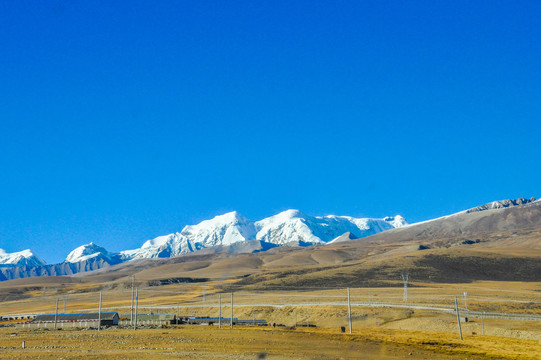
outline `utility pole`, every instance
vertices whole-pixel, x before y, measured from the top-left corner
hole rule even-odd
[[[231,316],[230,327],[232,330],[233,326],[233,293],[231,293]]]
[[[465,309],[468,310],[467,301],[467,292],[464,292],[464,301]]]
[[[130,321],[130,325],[133,325],[134,307],[134,275],[132,275],[132,281],[131,288],[132,292],[131,301],[131,306]]]
[[[222,317],[221,310],[221,295],[218,296],[219,306],[219,329],[221,329],[221,321]]]
[[[102,292],[100,291],[99,303],[98,318],[98,331],[100,331],[101,327],[101,317],[102,299]]]
[[[406,302],[408,301],[408,288],[409,274],[403,274],[402,272],[401,277],[402,279],[404,284],[404,288],[403,301]]]
[[[484,321],[485,317],[485,312],[483,312],[482,315],[482,335],[485,335],[485,325]]]
[[[206,285],[203,285],[203,302],[206,302]]]
[[[135,291],[135,314],[134,312],[135,317],[133,325],[134,326],[134,330],[136,330],[137,326],[137,322],[138,304],[138,288],[136,288]]]
[[[177,305],[177,320],[176,322],[178,326],[180,315],[180,302],[178,302]]]
[[[66,304],[68,297],[68,295],[64,295],[63,298],[63,312],[65,315],[66,311]]]
[[[350,289],[348,286],[347,290],[348,306],[348,316],[349,332],[351,335],[352,331],[352,325],[351,310],[350,293]]]
[[[59,301],[57,297],[56,302],[56,307],[54,321],[54,327],[55,331],[57,327],[57,323],[58,309],[58,303]]]
[[[457,320],[460,337],[460,340],[463,340],[462,332],[461,327],[459,312],[457,298],[455,295],[455,308],[457,316]]]

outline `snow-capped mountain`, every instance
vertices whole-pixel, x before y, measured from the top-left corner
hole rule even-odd
[[[104,248],[91,242],[91,243],[81,246],[75,249],[69,253],[64,262],[71,263],[75,263],[83,261],[86,261],[90,259],[98,258],[102,258],[110,261],[112,254],[108,254],[110,253]]]
[[[523,205],[533,203],[537,201],[535,197],[528,199],[522,197],[517,199],[510,199],[494,201],[490,203],[475,207],[465,211],[468,213],[489,210],[498,209],[511,207]]]
[[[218,252],[241,253],[265,251],[277,246],[290,245],[305,245],[338,243],[377,234],[383,231],[400,228],[388,233],[390,237],[405,234],[411,238],[428,237],[455,236],[457,232],[465,234],[457,221],[463,218],[471,222],[480,216],[483,221],[479,227],[486,230],[520,228],[525,221],[532,226],[538,226],[531,217],[506,217],[505,221],[487,220],[489,216],[499,219],[496,215],[503,214],[510,208],[517,208],[516,212],[537,211],[541,200],[520,198],[513,200],[505,200],[497,201],[436,219],[409,225],[402,216],[388,217],[380,219],[330,215],[326,216],[309,216],[297,210],[288,210],[258,221],[250,221],[235,211],[203,221],[196,225],[185,226],[180,232],[158,237],[145,242],[141,248],[113,253],[93,243],[81,246],[69,253],[65,261],[59,264],[48,265],[30,250],[10,253],[0,249],[0,281],[31,276],[54,276],[71,275],[79,272],[90,271],[136,259],[167,258],[202,250],[200,254],[210,254]],[[479,230],[473,226],[472,234]],[[423,231],[419,232],[420,227],[427,227]],[[445,222],[450,218],[453,222]]]
[[[222,245],[230,245],[237,242],[250,240],[254,239],[256,232],[253,222],[249,221],[236,212],[232,212],[217,216],[212,219],[203,221],[196,225],[191,225],[185,226],[181,232],[158,237],[154,239],[146,241],[140,249],[121,251],[121,257],[126,260],[145,258],[155,258],[172,257],[206,248]]]
[[[47,264],[44,260],[38,257],[33,251],[29,249],[17,252],[9,253],[2,249],[0,249],[0,266],[8,266],[12,267],[21,266],[41,266]]]
[[[196,225],[188,225],[180,232],[146,241],[140,249],[122,251],[120,255],[123,260],[128,260],[144,258],[154,258],[173,257],[179,255],[217,246],[227,246],[238,242],[254,240],[276,245],[283,245],[293,243],[303,245],[324,244],[347,232],[351,232],[357,238],[368,236],[390,229],[407,225],[406,220],[402,216],[388,217],[381,219],[359,218],[332,215],[320,217],[307,215],[297,210],[289,210],[253,223],[236,212],[231,212],[200,223]]]
[[[387,217],[383,219],[359,218],[355,218],[347,216],[339,216],[331,215],[319,217],[317,216],[309,216],[297,210],[288,210],[255,223],[257,231],[256,239],[280,245],[292,242],[299,242],[311,244],[318,244],[327,243],[346,232],[350,232],[358,238],[375,234],[385,230],[403,226],[407,224],[404,218],[400,216],[392,217]]]
[[[180,232],[158,237],[145,242],[141,248],[113,253],[98,245],[92,243],[81,246],[70,252],[63,263],[48,265],[29,250],[10,254],[0,249],[0,280],[34,276],[52,276],[71,275],[79,272],[90,271],[136,259],[168,258],[206,249],[204,253],[225,252],[235,253],[264,251],[277,246],[325,244],[347,232],[352,233],[351,238],[358,238],[378,233],[385,230],[403,226],[408,223],[400,216],[379,219],[357,218],[345,216],[309,216],[297,210],[288,210],[278,214],[255,222],[247,219],[235,211],[203,221],[196,225],[185,226]]]

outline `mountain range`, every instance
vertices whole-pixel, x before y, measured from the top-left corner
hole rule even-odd
[[[27,250],[9,254],[0,248],[0,280],[6,280],[25,277],[71,275],[79,272],[90,271],[130,261],[142,259],[169,258],[196,252],[207,253],[223,252],[234,253],[247,253],[264,251],[277,246],[306,246],[331,243],[346,233],[350,234],[349,239],[360,238],[408,225],[406,221],[401,215],[380,219],[330,215],[326,216],[309,216],[297,210],[288,210],[278,214],[255,222],[247,219],[235,211],[206,220],[196,225],[185,226],[182,231],[148,240],[140,248],[113,253],[94,243],[83,245],[71,251],[63,262],[59,264],[48,265],[31,250]]]

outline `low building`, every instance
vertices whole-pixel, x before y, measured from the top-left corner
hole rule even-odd
[[[109,326],[118,325],[119,317],[118,312],[102,312],[101,315],[98,313],[83,313],[61,314],[53,314],[37,315],[31,322],[32,324],[55,323],[70,323],[97,322],[101,320],[100,325],[103,326]]]
[[[19,315],[4,315],[0,317],[0,321],[4,321],[23,320],[30,320],[34,318],[36,316],[32,314],[21,314]]]
[[[203,325],[216,325],[220,323],[223,325],[230,325],[231,321],[231,317],[222,317],[221,319],[217,317],[178,317],[178,324]],[[233,318],[233,325],[242,325],[267,326],[267,320],[261,319],[241,320],[237,318]],[[175,322],[171,322],[171,324],[176,324]]]
[[[176,315],[172,314],[138,314],[137,317],[138,322],[143,321],[160,321],[171,322],[175,320],[176,319]],[[121,320],[130,320],[131,316],[131,314],[121,314],[120,317]],[[134,314],[134,318],[135,320],[135,316]]]

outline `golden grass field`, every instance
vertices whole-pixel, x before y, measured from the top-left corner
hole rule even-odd
[[[451,308],[457,295],[461,309],[465,306],[463,293],[467,292],[468,309],[500,312],[541,314],[540,297],[541,283],[523,282],[477,282],[462,284],[441,284],[413,283],[408,292],[408,302],[402,301],[403,290],[399,282],[392,288],[351,288],[353,335],[339,333],[340,326],[347,326],[346,289],[311,289],[299,290],[283,289],[259,291],[235,288],[233,282],[210,281],[204,284],[196,283],[150,287],[141,285],[139,293],[139,314],[160,313],[218,317],[218,295],[222,297],[222,317],[230,317],[230,294],[222,289],[234,290],[234,316],[243,319],[265,319],[270,323],[282,324],[288,327],[240,327],[232,330],[206,326],[187,326],[134,330],[118,328],[101,331],[66,328],[62,331],[38,330],[8,327],[0,328],[0,357],[19,358],[62,358],[92,357],[131,358],[135,357],[158,358],[177,356],[184,358],[219,358],[252,359],[262,356],[271,359],[291,358],[308,359],[349,358],[386,359],[411,358],[410,353],[421,359],[471,358],[541,359],[541,321],[484,319],[485,336],[482,335],[481,319],[475,318],[462,325],[464,341],[460,341],[457,330],[456,315],[439,311],[408,309],[408,305],[434,305]],[[97,311],[100,285],[85,283],[52,283],[35,289],[27,284],[21,285],[26,289],[20,299],[0,302],[2,314],[41,313],[54,313],[56,299],[60,299],[60,313],[66,298],[66,312]],[[131,290],[128,283],[103,290],[103,311],[116,311],[122,314],[130,314]],[[390,308],[357,305],[365,302],[403,304],[407,308]],[[298,325],[309,323],[318,327],[291,330],[296,320]],[[22,339],[26,341],[27,349],[20,349]]]
[[[357,359],[430,359],[439,360],[456,358],[469,359],[538,359],[541,352],[541,345],[536,341],[482,336],[470,337],[462,341],[445,333],[410,331],[400,331],[385,329],[356,329],[352,335],[339,333],[336,329],[303,329],[291,330],[267,328],[237,327],[233,329],[204,326],[180,326],[155,329],[130,330],[126,329],[92,330],[83,331],[79,330],[48,331],[22,330],[15,332],[9,328],[0,329],[0,358],[20,359],[29,358],[55,359],[68,358],[87,358],[91,359],[114,358],[122,359],[145,358],[155,359],[176,357],[190,359]],[[22,349],[22,340],[27,348]]]

